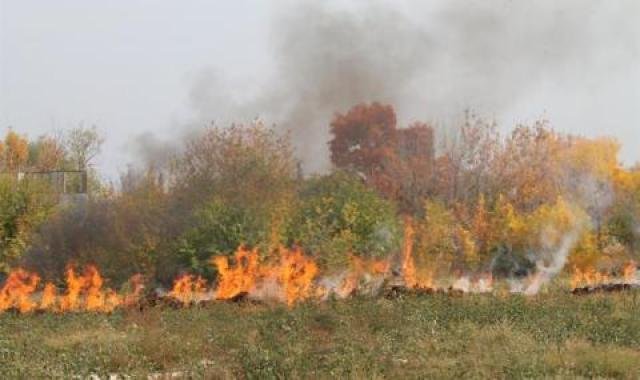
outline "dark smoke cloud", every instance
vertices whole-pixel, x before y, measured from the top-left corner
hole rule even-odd
[[[576,82],[597,83],[604,80],[622,62],[637,61],[639,52],[637,27],[627,13],[640,11],[640,2],[630,1],[609,2],[586,0],[518,2],[506,1],[451,1],[426,4],[419,1],[397,11],[393,5],[406,3],[375,3],[348,8],[325,2],[296,2],[274,13],[271,41],[276,73],[258,89],[247,90],[225,82],[223,72],[204,71],[196,79],[190,93],[190,100],[197,115],[197,125],[212,120],[247,120],[259,116],[291,132],[307,171],[318,171],[328,168],[328,124],[334,112],[343,111],[357,103],[378,100],[396,105],[400,118],[446,119],[468,107],[496,115],[506,112],[541,83],[551,83],[561,89]],[[609,56],[611,50],[627,56]]]

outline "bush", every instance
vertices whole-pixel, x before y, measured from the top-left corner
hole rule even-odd
[[[48,186],[40,181],[27,179],[17,180],[12,176],[0,177],[0,272],[6,272],[17,262],[26,250],[32,238],[32,234],[37,228],[52,212],[55,204],[55,200]]]
[[[305,252],[316,257],[321,265],[329,269],[344,268],[350,254],[368,257],[383,257],[397,249],[400,239],[400,226],[396,216],[393,204],[379,197],[373,190],[369,189],[357,178],[342,172],[337,172],[327,176],[318,177],[308,180],[301,192],[299,205],[290,223],[289,232],[290,243],[301,246]]]
[[[36,270],[47,279],[61,279],[66,265],[71,263],[79,265],[94,264],[98,266],[104,276],[118,283],[124,281],[137,272],[153,277],[157,273],[161,253],[167,251],[167,242],[172,241],[173,232],[168,229],[172,222],[167,213],[167,196],[152,173],[148,172],[137,178],[136,183],[119,193],[103,197],[92,197],[83,202],[70,203],[43,224],[23,261],[28,268]]]
[[[184,155],[179,158],[176,165],[176,185],[174,189],[174,208],[178,210],[189,210],[184,231],[174,248],[181,268],[207,276],[213,275],[209,259],[216,254],[229,254],[237,249],[240,245],[259,246],[262,254],[269,254],[276,246],[286,243],[285,228],[295,202],[297,183],[297,165],[287,136],[280,136],[274,130],[259,123],[248,125],[235,125],[227,129],[215,128],[206,129],[200,137],[190,142]]]

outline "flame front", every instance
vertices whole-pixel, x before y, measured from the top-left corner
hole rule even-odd
[[[202,277],[190,275],[186,274],[179,277],[175,280],[173,288],[168,294],[175,299],[184,305],[188,305],[192,303],[196,303],[206,298],[207,289],[206,282]]]
[[[598,271],[595,267],[591,266],[582,269],[574,266],[574,268],[570,283],[572,289],[576,289],[580,287],[593,287],[613,282],[616,283],[620,283],[633,284],[639,282],[636,276],[637,272],[637,264],[633,261],[628,261],[622,268],[620,272],[621,276],[613,276],[612,274],[605,271]]]
[[[175,279],[172,289],[165,294],[183,307],[212,299],[229,300],[240,296],[266,300],[271,298],[285,303],[290,306],[310,298],[325,299],[332,294],[340,298],[346,298],[370,284],[382,284],[391,272],[390,260],[368,259],[351,254],[349,269],[337,275],[321,277],[319,268],[315,261],[298,249],[277,248],[272,257],[261,258],[257,250],[241,247],[232,256],[215,256],[211,262],[218,270],[217,287],[209,286],[204,278],[186,273]],[[67,268],[65,274],[65,291],[59,291],[53,283],[45,283],[39,292],[40,276],[22,269],[17,269],[11,272],[0,290],[0,311],[15,310],[21,313],[28,313],[36,310],[54,312],[110,312],[119,307],[135,305],[141,298],[144,287],[144,277],[135,274],[129,281],[130,289],[120,294],[105,286],[105,281],[96,267],[89,265],[80,273],[72,265]],[[471,275],[463,274],[452,280],[448,288],[436,287],[432,271],[417,272],[413,254],[413,230],[411,223],[407,223],[401,261],[402,277],[406,288],[447,291],[461,291],[467,293],[484,293],[493,291],[493,278],[489,272]],[[636,262],[628,262],[620,270],[618,276],[589,267],[581,269],[574,268],[571,284],[573,289],[583,286],[595,286],[611,282],[631,284],[638,284]]]
[[[233,265],[227,256],[220,256],[214,257],[213,262],[217,268],[219,275],[215,298],[223,300],[233,298],[244,293],[249,294],[256,291],[259,287],[269,283],[276,283],[279,289],[276,297],[283,300],[289,305],[308,298],[313,294],[314,281],[318,273],[318,267],[312,259],[306,256],[299,250],[290,250],[283,248],[279,249],[279,259],[276,264],[260,263],[258,253],[255,249],[250,251],[242,247],[233,255]]]
[[[66,271],[66,292],[58,296],[58,291],[53,283],[46,283],[43,288],[38,302],[35,301],[37,288],[40,282],[39,276],[21,269],[17,269],[11,272],[0,292],[0,311],[5,311],[11,309],[24,313],[36,310],[58,312],[86,311],[95,312],[110,312],[121,305],[133,303],[137,300],[141,291],[141,284],[134,282],[134,291],[124,297],[119,295],[114,291],[108,288],[103,288],[104,280],[95,266],[87,266],[83,274],[79,276],[73,267],[69,266]]]

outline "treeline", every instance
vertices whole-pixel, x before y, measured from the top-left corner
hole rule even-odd
[[[240,244],[258,248],[266,261],[279,246],[299,247],[314,258],[325,272],[338,272],[349,266],[349,257],[398,257],[403,242],[412,244],[418,275],[426,277],[444,273],[476,273],[489,271],[502,276],[524,275],[540,268],[562,265],[567,255],[570,266],[613,268],[637,256],[640,239],[640,172],[618,163],[619,144],[610,138],[591,139],[557,133],[544,121],[516,127],[508,136],[501,136],[496,125],[468,113],[453,135],[436,143],[434,129],[423,122],[399,128],[393,107],[376,103],[358,105],[344,113],[336,114],[330,126],[332,138],[329,144],[333,169],[327,174],[304,177],[289,138],[260,123],[223,128],[209,127],[187,142],[165,168],[151,164],[144,170],[131,170],[122,176],[120,188],[93,192],[86,203],[24,208],[17,213],[31,226],[24,241],[9,252],[4,244],[0,258],[4,269],[21,265],[37,271],[48,279],[59,279],[67,263],[97,264],[106,277],[120,283],[138,271],[165,285],[183,270],[212,278],[217,274],[209,259],[216,254],[231,254]],[[82,162],[70,148],[65,149],[65,160]],[[0,193],[0,203],[13,203],[5,193]],[[32,157],[23,163],[39,161]]]
[[[6,272],[19,263],[25,253],[30,247],[35,232],[55,211],[60,199],[48,173],[59,171],[85,171],[94,190],[98,189],[100,185],[97,175],[89,164],[99,152],[103,141],[95,127],[88,128],[80,126],[63,133],[41,136],[33,141],[9,128],[0,143],[0,272]],[[82,177],[76,176],[69,179],[77,189]]]

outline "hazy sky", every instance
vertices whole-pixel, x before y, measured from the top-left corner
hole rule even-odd
[[[11,127],[32,137],[81,123],[98,125],[108,139],[98,167],[110,176],[125,166],[144,143],[159,142],[179,135],[182,129],[211,120],[251,119],[259,115],[298,131],[297,138],[310,146],[305,150],[312,158],[324,154],[327,123],[333,111],[345,111],[353,102],[378,100],[394,102],[402,122],[418,119],[447,125],[469,107],[498,120],[504,129],[544,116],[558,130],[591,136],[614,135],[623,143],[623,161],[630,163],[640,159],[640,2],[633,0],[505,1],[442,1],[331,2],[327,5],[289,1],[180,1],[0,0],[0,128]]]

